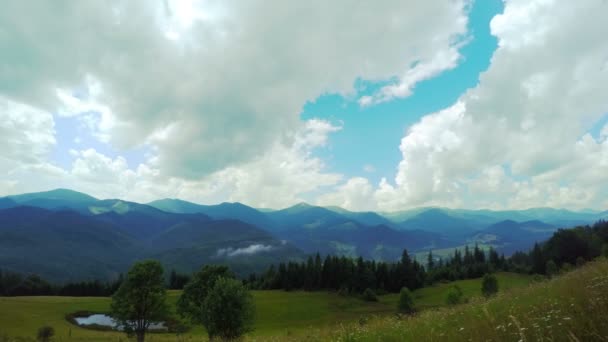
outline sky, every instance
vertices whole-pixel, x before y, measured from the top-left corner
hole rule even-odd
[[[608,33],[607,0],[564,1],[548,0],[451,0],[362,2],[342,1],[210,1],[178,0],[152,1],[61,1],[48,2],[9,0],[0,4],[0,196],[66,187],[96,196],[146,202],[161,198],[178,198],[204,204],[238,201],[259,208],[283,208],[301,202],[356,210],[395,211],[427,206],[495,210],[539,207],[608,209]]]

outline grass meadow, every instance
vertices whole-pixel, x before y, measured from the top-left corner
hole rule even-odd
[[[381,295],[378,302],[368,302],[352,297],[345,297],[326,292],[278,291],[253,291],[256,307],[256,322],[254,332],[245,337],[247,341],[427,341],[439,340],[460,341],[549,341],[561,340],[582,341],[608,339],[608,261],[602,259],[554,279],[534,282],[531,276],[509,273],[498,273],[500,291],[497,297],[486,300],[480,296],[481,279],[443,283],[414,291],[414,298],[419,313],[411,316],[396,315],[397,294]],[[89,330],[75,326],[65,320],[65,315],[77,311],[108,312],[110,298],[40,297],[0,297],[0,335],[11,341],[34,339],[38,327],[49,325],[55,328],[55,341],[128,341],[123,333]],[[147,341],[205,341],[205,333],[201,327],[194,327],[182,335],[164,333],[148,334]],[[454,285],[459,285],[469,302],[455,307],[445,307],[446,292]],[[169,298],[172,305],[177,299],[180,291],[170,291]]]

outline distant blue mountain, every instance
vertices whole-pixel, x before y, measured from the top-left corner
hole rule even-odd
[[[541,242],[551,237],[557,229],[554,225],[549,224],[536,220],[518,222],[511,220],[506,220],[494,224],[478,232],[473,236],[472,240],[493,245],[500,251],[508,255],[516,251],[524,251],[528,250],[533,246],[535,242]]]
[[[363,224],[373,226],[380,225],[384,225],[389,227],[394,228],[398,226],[392,221],[381,215],[374,212],[369,211],[363,212],[355,212],[351,211],[338,207],[333,206],[326,208],[348,218],[359,222]]]
[[[57,189],[49,191],[41,192],[9,196],[5,198],[11,200],[18,205],[24,205],[55,210],[71,209],[81,212],[86,212],[89,206],[98,201],[99,200],[86,194],[66,189]]]
[[[96,215],[86,215],[73,211],[53,211],[36,207],[19,206],[0,210],[0,268],[23,273],[36,273],[50,280],[60,282],[70,280],[99,279],[110,279],[127,270],[130,264],[138,259],[153,258],[160,260],[166,267],[186,271],[193,271],[208,263],[227,264],[243,275],[264,269],[270,264],[279,261],[300,260],[304,254],[292,245],[279,240],[263,230],[237,220],[212,220],[204,214],[172,214],[155,209],[157,213],[131,210],[122,214],[112,211]]]
[[[17,203],[12,200],[9,198],[0,198],[0,209],[4,209],[11,208],[17,206]]]
[[[266,213],[270,219],[274,221],[277,228],[272,232],[277,236],[288,241],[308,253],[336,254],[340,255],[357,256],[386,260],[396,260],[401,254],[404,248],[412,250],[431,247],[442,247],[450,244],[437,234],[418,230],[402,231],[392,228],[394,224],[381,217],[368,213],[355,213],[335,208],[328,209],[303,203],[281,210]],[[381,224],[372,224],[380,221]],[[363,222],[356,220],[362,218]]]
[[[29,202],[27,201],[43,199],[61,201],[84,202],[94,202],[98,200],[95,197],[79,192],[67,189],[57,189],[48,191],[16,195],[6,196],[11,199],[17,203],[22,204]]]
[[[186,271],[198,268],[201,263],[224,263],[245,274],[281,260],[300,259],[311,253],[348,255],[387,260],[397,260],[404,248],[415,253],[423,250],[461,246],[475,242],[491,244],[508,255],[516,250],[526,250],[536,241],[545,240],[557,228],[592,223],[602,218],[608,218],[608,211],[603,212],[588,210],[577,212],[560,209],[542,208],[508,211],[420,208],[394,213],[354,212],[337,207],[328,208],[301,203],[282,210],[259,210],[240,203],[223,203],[216,205],[201,205],[176,199],[166,199],[143,204],[116,199],[101,200],[85,194],[64,189],[11,196],[0,198],[0,267],[18,271],[37,272],[53,280],[101,277],[107,277],[123,271],[133,260],[149,257],[157,258],[167,266]]]
[[[217,205],[201,205],[177,199],[164,199],[147,203],[151,206],[167,212],[176,213],[202,213],[214,219],[236,219],[268,230],[274,228],[274,223],[263,213],[253,208],[240,203],[229,203],[225,202]]]
[[[119,272],[124,272],[132,261],[136,251],[135,240],[116,227],[72,211],[51,211],[40,208],[22,206],[0,210],[0,268],[24,273],[36,273],[50,280],[56,281],[94,279],[107,279],[116,277]]]
[[[445,236],[454,237],[464,236],[483,228],[483,226],[477,222],[457,217],[452,216],[440,209],[434,208],[423,211],[412,217],[404,221],[399,223],[399,225],[402,229],[413,230],[420,230],[438,233]]]
[[[183,272],[192,272],[198,269],[201,264],[213,263],[228,264],[235,271],[245,275],[255,272],[262,272],[268,265],[279,261],[300,260],[304,257],[302,251],[290,244],[279,240],[264,230],[238,220],[221,220],[209,221],[194,219],[189,219],[173,226],[155,237],[147,243],[149,255]]]
[[[350,221],[348,218],[334,211],[318,206],[314,206],[304,203],[300,203],[285,209],[265,213],[274,222],[277,231],[290,231],[302,229],[311,230],[344,223]]]

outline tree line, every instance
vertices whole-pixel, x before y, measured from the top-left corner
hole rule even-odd
[[[560,270],[568,270],[600,256],[608,257],[608,221],[601,220],[590,226],[581,226],[570,229],[560,229],[554,233],[550,239],[543,243],[536,243],[530,252],[526,253],[518,252],[512,255],[509,262],[516,271],[536,274],[553,275]]]
[[[266,272],[259,275],[255,274],[250,275],[246,282],[251,289],[282,289],[287,290],[298,289],[311,291],[322,290],[331,290],[349,292],[363,292],[366,288],[377,289],[382,289],[389,292],[399,292],[403,286],[413,289],[423,286],[425,278],[424,266],[409,256],[408,251],[404,250],[399,261],[394,263],[380,262],[372,260],[365,260],[361,257],[354,259],[343,256],[327,255],[322,262],[320,254],[310,257],[304,262],[295,262],[281,263],[277,266],[271,265]]]
[[[116,280],[104,282],[97,280],[74,282],[70,282],[63,284],[53,284],[46,280],[35,274],[25,275],[18,273],[0,269],[0,296],[61,296],[84,297],[109,297],[117,291],[124,279],[123,274],[120,274]],[[190,279],[190,275],[178,273],[174,270],[172,270],[166,283],[167,289],[182,289]]]
[[[251,274],[246,281],[249,287],[253,289],[275,289],[292,290],[296,289],[309,291],[324,290],[330,290],[348,293],[362,293],[367,289],[372,289],[377,292],[400,292],[403,287],[414,290],[438,281],[477,278],[492,271],[504,269],[507,262],[504,256],[499,256],[497,252],[491,247],[487,254],[476,245],[471,249],[465,246],[464,253],[456,249],[452,257],[445,259],[433,257],[432,251],[428,254],[426,263],[422,263],[411,257],[407,250],[403,250],[401,258],[396,262],[387,262],[371,260],[365,260],[360,257],[354,259],[343,256],[327,256],[321,261],[320,255],[310,256],[306,261],[299,263],[295,262],[279,263],[278,266],[272,265],[262,274]]]

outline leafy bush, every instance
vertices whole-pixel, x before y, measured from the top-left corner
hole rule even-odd
[[[455,305],[459,304],[463,302],[463,293],[459,286],[456,285],[451,287],[447,294],[446,299],[446,303],[449,305]]]
[[[378,300],[377,296],[375,292],[369,288],[368,288],[363,292],[362,297],[362,299],[366,301],[373,302],[377,302]]]
[[[403,287],[400,292],[400,295],[398,305],[398,311],[402,313],[413,313],[414,311],[414,306],[413,299],[412,295],[410,291],[407,287]]]
[[[252,296],[248,289],[241,281],[234,279],[233,275],[226,266],[213,266],[207,265],[200,271],[193,275],[192,279],[185,285],[184,290],[177,304],[178,314],[185,318],[189,318],[192,323],[204,325],[211,340],[216,337],[226,340],[236,339],[245,333],[252,330],[255,310]]]
[[[498,291],[498,282],[497,278],[493,275],[491,274],[487,274],[483,276],[482,285],[482,290],[481,288],[482,293],[485,297],[489,297],[495,295]]]
[[[218,336],[225,340],[233,340],[252,330],[255,310],[252,295],[242,283],[241,281],[235,279],[220,277],[215,283],[204,300],[203,307],[207,312],[211,313],[207,318],[205,326],[210,338]]]
[[[549,260],[546,264],[546,268],[545,266],[547,276],[552,277],[558,274],[558,268],[556,264],[553,260]]]

